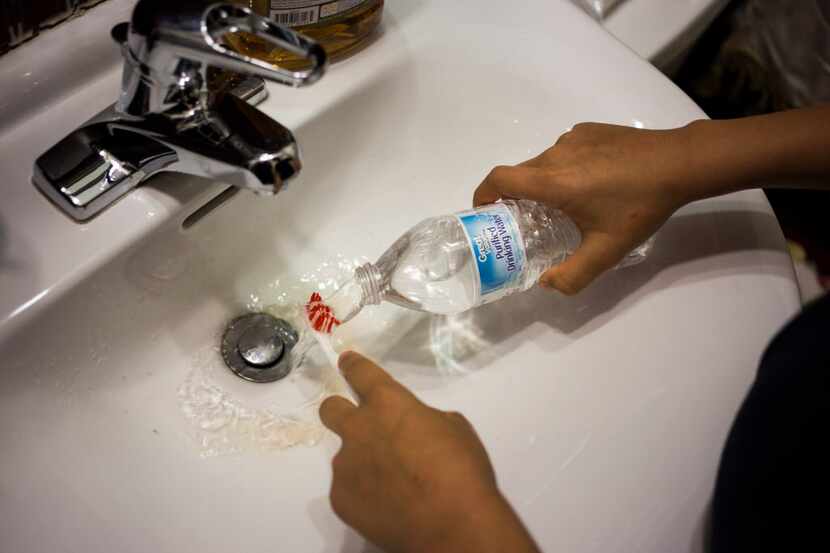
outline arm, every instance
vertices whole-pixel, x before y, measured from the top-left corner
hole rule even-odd
[[[333,476],[330,497],[333,509],[342,520],[389,553],[474,553],[539,553],[534,542],[497,487],[495,475],[485,450],[472,427],[460,414],[441,411],[428,407],[376,365],[358,354],[347,352],[340,357],[340,369],[360,399],[359,406],[339,396],[330,397],[319,407],[322,422],[342,438],[342,447],[333,460]]]
[[[766,186],[778,186],[830,188],[827,179],[830,173],[830,105],[814,108],[789,111],[740,119],[715,121],[703,120],[694,122],[685,128],[691,152],[690,164],[698,176],[686,182],[680,181],[678,193],[685,195],[684,200],[691,201],[744,189]]]
[[[474,195],[475,205],[492,202],[502,197],[523,198],[539,201],[561,209],[575,221],[583,233],[583,244],[568,261],[547,271],[539,280],[542,285],[570,294],[578,292],[657,230],[675,210],[692,201],[778,182],[791,186],[830,187],[830,105],[741,119],[716,121],[700,120],[681,128],[668,130],[646,130],[592,123],[578,125],[560,137],[556,144],[537,157],[513,167],[496,167],[479,186]]]

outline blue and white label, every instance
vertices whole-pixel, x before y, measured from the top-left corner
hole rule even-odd
[[[525,263],[525,254],[519,229],[512,214],[506,206],[498,204],[492,205],[461,213],[457,215],[466,233],[472,253],[476,262],[479,284],[479,289],[482,303],[502,296],[516,285]]]

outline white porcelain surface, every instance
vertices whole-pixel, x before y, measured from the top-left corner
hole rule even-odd
[[[718,14],[727,4],[729,0],[626,0],[603,21],[603,26],[621,41],[634,50],[637,54],[653,63],[664,72],[670,73],[676,70],[694,43]]]
[[[338,442],[329,435],[317,446],[203,458],[177,400],[177,391],[196,364],[216,356],[217,335],[256,293],[265,300],[325,260],[377,256],[397,234],[425,216],[466,208],[475,186],[494,164],[518,162],[550,145],[563,130],[584,119],[669,128],[702,116],[701,111],[651,66],[624,48],[569,2],[423,1],[389,2],[382,33],[371,47],[333,68],[321,82],[306,90],[275,88],[263,108],[294,129],[306,152],[303,180],[271,201],[242,193],[185,232],[179,222],[223,187],[179,175],[162,175],[85,226],[71,223],[27,182],[33,157],[114,98],[119,75],[112,71],[0,136],[0,159],[7,198],[0,205],[0,445],[0,550],[17,552],[364,551],[365,543],[337,520],[328,506],[329,462]],[[457,320],[457,329],[475,337],[477,346],[440,361],[429,345],[436,322],[389,307],[374,315],[401,322],[375,335],[368,319],[355,323],[354,346],[371,353],[427,402],[467,414],[493,457],[501,485],[545,551],[698,552],[721,444],[768,339],[799,306],[798,291],[780,230],[762,194],[753,191],[691,205],[673,217],[659,235],[651,258],[640,266],[608,275],[573,299],[535,291],[490,305]],[[229,378],[224,384],[252,404],[293,385],[290,381],[259,387]]]
[[[114,22],[128,20],[135,0],[109,0],[88,10],[80,17],[66,21],[55,28],[42,31],[35,39],[5,54],[0,60],[0,81],[3,85],[0,89],[0,133],[6,132],[10,126],[26,120],[35,113],[84,87],[107,71],[113,71],[120,67],[121,55],[108,31]]]

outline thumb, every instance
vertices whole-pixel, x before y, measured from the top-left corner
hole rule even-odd
[[[547,288],[553,288],[567,295],[572,295],[578,293],[592,282],[605,271],[615,266],[628,253],[625,245],[605,234],[594,232],[585,235],[581,244],[570,258],[558,265],[547,270],[540,278],[540,285]]]

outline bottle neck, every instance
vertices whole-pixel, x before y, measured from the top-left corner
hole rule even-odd
[[[371,263],[367,263],[362,266],[356,268],[354,273],[355,281],[360,285],[362,292],[362,301],[363,305],[376,305],[381,303],[385,294],[385,288],[383,276],[378,267]]]

